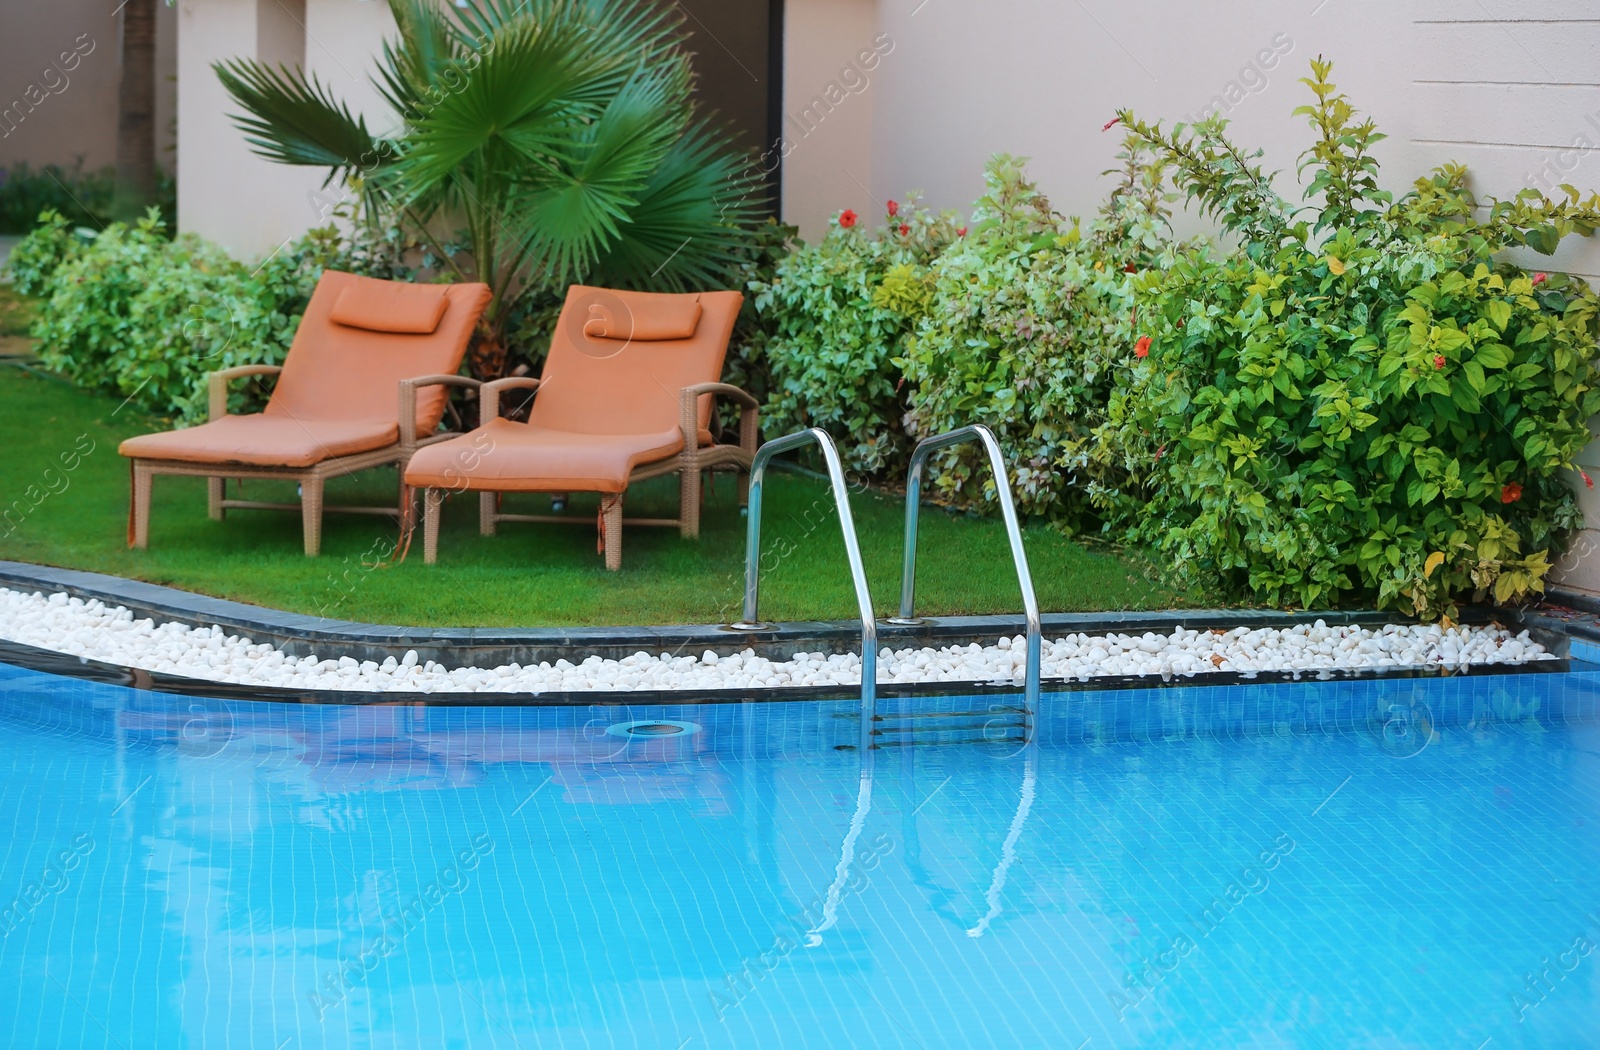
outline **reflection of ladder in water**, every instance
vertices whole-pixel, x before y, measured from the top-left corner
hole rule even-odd
[[[815,442],[823,455],[839,518],[862,624],[860,737],[858,747],[864,750],[889,744],[917,742],[925,721],[940,742],[1004,742],[1032,744],[1039,699],[1042,634],[1039,612],[1014,505],[1010,479],[998,442],[990,429],[980,423],[926,438],[915,447],[908,470],[903,581],[899,614],[885,622],[899,626],[918,626],[926,622],[914,615],[916,550],[922,476],[928,457],[937,450],[976,439],[987,453],[1022,595],[1026,620],[1026,669],[1022,705],[987,704],[982,711],[879,712],[877,700],[877,626],[850,507],[844,472],[834,441],[824,430],[813,428],[767,442],[757,450],[750,468],[745,594],[742,620],[729,625],[734,630],[756,632],[772,628],[757,617],[762,494],[766,466],[774,455]]]

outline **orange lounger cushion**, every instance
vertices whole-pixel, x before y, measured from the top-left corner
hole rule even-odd
[[[684,447],[681,431],[676,428],[652,434],[593,434],[549,429],[498,418],[469,435],[424,447],[412,457],[404,478],[414,488],[521,492],[572,491],[619,493],[626,489],[629,476],[637,466],[675,455]]]
[[[433,334],[448,306],[447,287],[440,285],[419,285],[365,278],[360,278],[340,290],[329,317],[332,322],[350,327],[395,334]]]
[[[698,295],[635,292],[617,293],[586,289],[580,294],[589,311],[582,326],[585,338],[628,341],[674,341],[691,339],[695,334],[703,311]]]
[[[190,428],[140,436],[125,440],[118,449],[121,455],[140,459],[219,464],[236,463],[263,466],[308,467],[329,459],[368,451],[396,443],[400,434],[395,421],[302,420],[283,414],[257,414],[227,417]]]

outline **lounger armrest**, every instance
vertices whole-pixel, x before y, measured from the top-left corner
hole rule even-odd
[[[416,405],[418,388],[425,386],[455,386],[472,389],[482,388],[481,380],[465,376],[438,374],[400,380],[399,386],[399,421],[401,448],[408,453],[415,451],[419,437],[417,423]]]
[[[278,375],[282,370],[282,366],[272,365],[244,365],[209,373],[208,378],[209,419],[217,420],[227,416],[227,384],[233,379],[255,376]]]
[[[741,406],[740,433],[739,445],[744,451],[754,454],[758,445],[759,402],[755,397],[738,387],[723,383],[702,383],[683,388],[681,392],[681,427],[687,452],[692,453],[698,448],[699,418],[698,403],[700,397],[720,395],[728,398]]]
[[[521,376],[511,376],[485,383],[480,389],[479,423],[483,425],[499,417],[499,398],[502,390],[519,389],[535,390],[539,387],[541,380],[533,377]]]

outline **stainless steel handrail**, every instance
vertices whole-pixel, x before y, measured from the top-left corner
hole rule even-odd
[[[823,454],[838,514],[862,624],[861,661],[861,726],[860,745],[864,753],[871,748],[872,721],[875,716],[877,653],[877,633],[875,616],[848,497],[848,488],[837,448],[831,436],[819,428],[809,429],[765,442],[756,452],[749,470],[747,552],[743,620],[729,625],[735,631],[760,631],[772,626],[758,620],[758,595],[762,498],[764,475],[768,462],[776,455],[815,442]]]
[[[1012,496],[1009,474],[997,439],[987,425],[975,424],[923,439],[915,447],[909,467],[906,492],[905,554],[899,615],[885,621],[897,625],[919,625],[924,621],[914,615],[914,599],[918,521],[923,473],[927,459],[935,451],[975,439],[985,446],[995,480],[996,489],[1022,595],[1026,620],[1025,704],[1027,711],[1027,740],[1032,742],[1039,698],[1042,633],[1040,615]]]

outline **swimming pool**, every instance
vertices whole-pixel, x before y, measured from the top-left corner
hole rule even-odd
[[[570,708],[285,705],[176,697],[0,666],[0,904],[0,1044],[54,1047],[923,1047],[1570,1047],[1594,1045],[1600,997],[1600,883],[1600,672],[1082,692],[1045,698],[1036,748],[1022,747],[996,697],[938,700],[946,715],[967,706],[984,742],[854,751],[856,704],[824,702]]]

